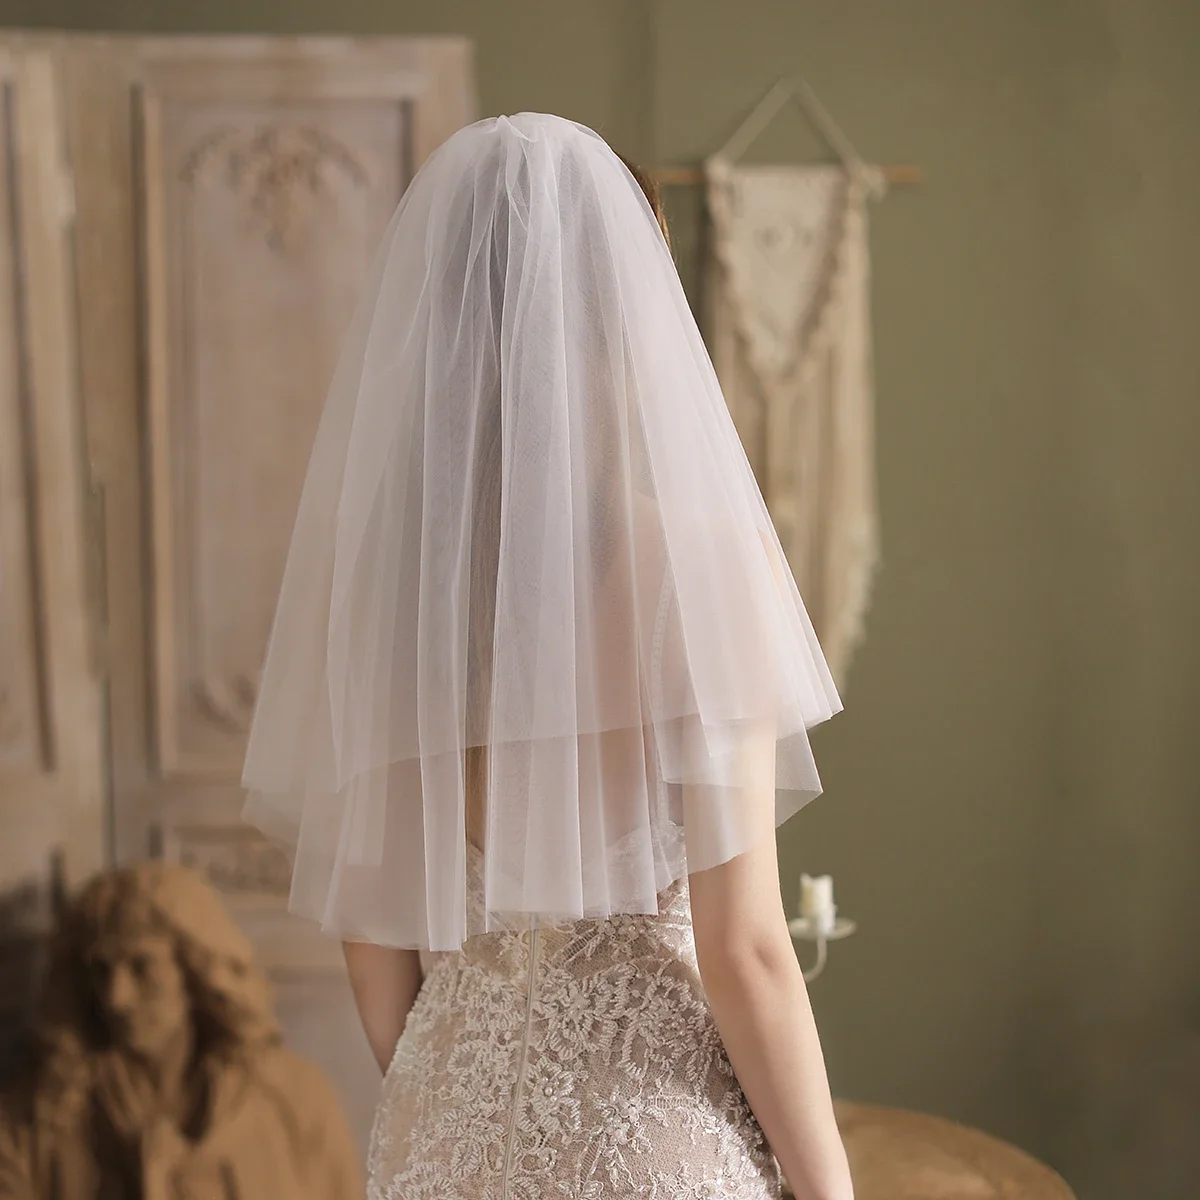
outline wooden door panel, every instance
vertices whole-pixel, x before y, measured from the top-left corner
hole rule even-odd
[[[237,783],[289,538],[327,383],[369,262],[412,169],[411,102],[391,96],[319,103],[309,97],[204,101],[173,96],[169,75],[139,88],[147,312],[154,683],[153,707],[158,767],[163,777]]]
[[[45,877],[50,854],[61,855],[74,875],[93,869],[103,856],[103,767],[100,696],[84,543],[86,500],[81,415],[77,390],[70,251],[70,190],[61,131],[57,70],[51,55],[23,44],[0,44],[0,828],[0,887],[17,878]]]
[[[252,848],[239,821],[241,762],[291,529],[317,423],[342,336],[376,246],[413,170],[435,146],[474,115],[470,47],[454,39],[84,38],[64,44],[72,153],[79,193],[78,254],[82,356],[92,467],[106,497],[106,563],[116,845],[118,859],[165,851],[222,872],[227,861],[264,863],[260,892],[281,908],[278,861],[265,847]]]
[[[70,255],[70,193],[60,121],[58,76],[52,56],[15,38],[0,40],[0,1071],[19,1049],[31,1012],[41,940],[52,918],[54,899],[64,881],[84,878],[104,860],[105,800],[101,694],[84,541],[87,508],[81,418],[77,389]]]
[[[22,261],[24,250],[19,207],[19,168],[15,140],[18,100],[14,64],[10,62],[0,85],[0,317],[0,771],[41,773],[48,768],[44,707],[46,699],[43,655],[37,620],[40,589],[33,470],[33,402],[28,375],[28,335]]]

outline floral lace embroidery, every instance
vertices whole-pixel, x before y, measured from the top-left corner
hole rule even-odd
[[[685,879],[663,892],[658,916],[619,916],[536,933],[491,933],[470,938],[459,953],[428,956],[427,976],[384,1082],[369,1154],[369,1200],[607,1200],[634,1196],[654,1200],[765,1200],[779,1196],[779,1171],[738,1085],[705,1001],[696,965]]]

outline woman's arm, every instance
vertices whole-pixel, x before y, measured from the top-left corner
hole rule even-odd
[[[746,742],[743,777],[746,781],[741,814],[748,832],[757,830],[752,849],[716,867],[689,875],[692,914],[699,968],[716,1023],[738,1079],[797,1200],[852,1200],[853,1190],[845,1151],[836,1123],[823,1056],[801,968],[794,951],[781,898],[775,839],[775,738],[768,729]]]
[[[419,953],[415,950],[382,947],[366,943],[344,942],[343,947],[356,1004],[369,1044],[382,1072],[386,1072],[422,982]]]
[[[836,1124],[822,1052],[803,976],[789,936],[780,895],[774,838],[727,863],[690,876],[691,900],[700,972],[719,1031],[739,1081],[797,1200],[850,1200],[853,1193],[845,1151]]]

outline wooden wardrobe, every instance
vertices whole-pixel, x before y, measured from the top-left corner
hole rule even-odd
[[[163,855],[196,865],[224,892],[275,977],[282,1014],[294,1044],[339,1076],[361,1130],[373,1098],[371,1067],[354,1020],[338,947],[285,913],[288,865],[282,854],[240,823],[240,767],[278,585],[313,436],[341,338],[373,251],[412,173],[434,147],[475,115],[471,48],[459,39],[62,37],[0,34],[0,813],[0,939],[24,946],[46,920],[54,886],[72,887],[101,865]],[[18,1015],[13,1000],[0,1022],[11,1028]]]

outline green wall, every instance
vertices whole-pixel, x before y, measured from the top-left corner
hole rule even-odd
[[[1200,711],[1200,555],[1200,348],[1197,291],[1200,269],[1200,6],[1193,0],[1068,0],[1059,18],[1056,86],[1062,108],[1060,238],[1064,250],[1057,366],[1063,389],[1055,418],[1059,425],[1056,623],[1060,645],[1058,786],[1044,818],[1041,853],[1045,920],[1039,950],[1043,1069],[1055,1153],[1085,1198],[1196,1197],[1200,1192],[1200,794],[1196,753]]]
[[[1194,293],[1200,275],[1198,127],[1200,8],[1193,0],[944,0],[748,1],[688,0],[174,0],[7,0],[0,19],[92,29],[227,32],[464,33],[476,39],[482,111],[552,110],[596,126],[624,151],[654,163],[693,161],[720,142],[776,75],[800,66],[866,156],[921,165],[923,186],[896,192],[877,209],[873,225],[880,486],[886,560],[843,716],[816,736],[828,795],[783,831],[780,851],[790,903],[801,869],[833,871],[843,911],[860,921],[859,935],[836,948],[814,995],[838,1094],[948,1114],[1017,1141],[1061,1168],[1086,1200],[1193,1196],[1183,1180],[1200,1178],[1200,921],[1193,864],[1200,841],[1193,731],[1200,708],[1200,563],[1192,542],[1200,520],[1200,366]],[[701,223],[698,196],[679,190],[669,196],[682,275],[695,296]],[[761,154],[788,158],[821,152],[798,118],[785,117],[760,143]]]
[[[813,992],[840,1093],[948,1113],[1042,1151],[1040,1101],[1029,1055],[1037,817],[1051,802],[1052,631],[1047,619],[1053,548],[1046,534],[1054,477],[1042,426],[1053,402],[1053,297],[1043,284],[1054,248],[1048,175],[1052,94],[1037,5],[891,4],[751,6],[753,16],[731,23],[726,6],[670,0],[657,6],[656,150],[663,160],[693,159],[721,142],[733,120],[775,76],[802,62],[810,81],[865,153],[878,161],[916,162],[926,174],[921,188],[896,192],[875,212],[874,252],[880,494],[885,558],[865,645],[847,688],[847,712],[817,737],[827,796],[784,831],[781,844],[786,888],[803,867],[833,871],[844,910],[861,922],[858,936],[833,950],[829,971]],[[763,152],[785,154],[810,143],[799,118],[782,122]]]

